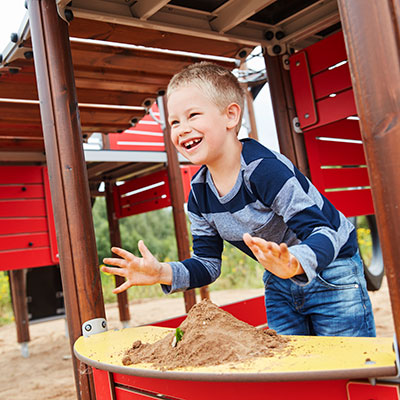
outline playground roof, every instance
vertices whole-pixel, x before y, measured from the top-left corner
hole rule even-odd
[[[143,117],[158,95],[162,95],[171,76],[186,65],[208,57],[232,69],[245,60],[255,46],[262,45],[272,54],[284,54],[288,48],[300,49],[317,41],[340,28],[340,21],[336,0],[275,0],[225,1],[107,0],[75,1],[57,0],[59,15],[69,22],[72,57],[83,138],[88,138],[94,132],[122,132]],[[3,52],[0,68],[0,160],[8,162],[45,162],[44,146],[28,19],[26,15],[19,30]],[[153,162],[164,163],[163,154],[149,155],[146,163],[141,155],[136,161],[134,156],[101,166],[101,156],[96,162],[96,169],[105,175],[112,168],[115,177],[119,168],[126,169],[126,162],[139,161],[133,169],[140,170],[139,165]]]

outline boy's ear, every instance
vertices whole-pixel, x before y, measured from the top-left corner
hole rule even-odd
[[[237,126],[240,122],[241,111],[241,107],[236,103],[230,103],[226,110],[226,114],[228,119],[227,127],[232,129],[233,128]]]

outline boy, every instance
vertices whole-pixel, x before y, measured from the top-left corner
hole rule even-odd
[[[238,140],[237,135],[241,123],[244,98],[239,83],[229,71],[212,63],[202,62],[188,67],[174,76],[169,84],[167,94],[171,139],[179,152],[193,163],[203,166],[193,178],[188,204],[188,209],[193,239],[193,257],[181,262],[160,263],[140,240],[138,249],[143,257],[137,257],[123,249],[113,248],[113,252],[123,258],[105,258],[104,262],[121,268],[103,267],[103,271],[125,277],[127,281],[113,292],[118,293],[133,285],[147,285],[160,283],[165,293],[203,286],[214,281],[220,274],[223,239],[228,241],[250,256],[257,259],[264,268],[265,297],[269,326],[281,334],[343,336],[375,336],[374,320],[368,295],[354,227],[285,157],[268,149],[252,139]]]

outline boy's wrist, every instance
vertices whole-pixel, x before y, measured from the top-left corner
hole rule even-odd
[[[160,265],[160,272],[159,283],[161,284],[168,285],[172,285],[172,268],[170,264],[165,262],[161,262]]]

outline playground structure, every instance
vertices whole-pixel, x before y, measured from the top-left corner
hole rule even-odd
[[[122,153],[115,159],[93,161],[86,169],[81,137],[96,132],[116,132],[139,120],[157,97],[161,95],[170,76],[179,69],[202,57],[145,51],[136,48],[68,40],[73,37],[204,53],[244,60],[254,46],[263,45],[281,151],[334,200],[340,191],[358,196],[346,199],[343,206],[357,204],[359,208],[348,211],[348,216],[372,212],[371,192],[379,227],[397,337],[400,329],[398,253],[398,205],[399,197],[397,149],[399,145],[398,102],[399,95],[398,32],[399,9],[395,2],[384,0],[372,14],[363,1],[309,1],[301,6],[285,6],[284,1],[248,1],[245,6],[239,1],[211,2],[211,10],[197,9],[197,1],[185,8],[179,1],[123,2],[108,1],[70,2],[49,0],[30,1],[28,5],[30,34],[25,26],[3,56],[0,92],[2,100],[1,142],[1,161],[8,166],[31,165],[46,162],[50,177],[50,185],[58,243],[71,344],[80,336],[83,324],[104,315],[90,207],[90,192],[95,195],[99,181],[105,181],[109,200],[115,179],[128,176],[145,176],[151,163],[152,172],[162,169],[166,161],[181,259],[187,257],[187,233],[183,227],[183,194],[177,158],[166,139],[168,159],[141,153],[142,159],[121,161]],[[300,51],[325,38],[338,37],[342,26],[352,79],[344,67],[314,69],[311,53]],[[79,375],[79,361],[75,359],[75,375],[78,392],[83,399],[95,398],[90,376]],[[331,77],[326,78],[320,91],[317,83],[327,70],[343,76],[345,84],[334,89],[324,83],[334,81]],[[324,138],[335,139],[339,130],[348,133],[346,145],[354,145],[346,152],[331,140],[327,152]],[[118,230],[112,208],[109,217],[113,244],[118,244]],[[326,121],[322,108],[332,110],[336,100],[336,119]],[[300,89],[293,82],[296,63],[301,68],[299,82],[305,82]],[[326,156],[342,154],[341,162],[328,163]],[[323,154],[322,169],[313,160],[311,154]],[[346,118],[355,115],[356,107],[362,134],[357,130],[358,123]],[[123,322],[126,301],[119,297],[121,317]],[[217,60],[230,68],[236,66],[235,61]],[[321,135],[320,127],[330,128],[335,124],[335,129]],[[186,293],[186,303],[189,308],[192,295]],[[353,86],[355,103],[347,91]],[[368,167],[371,189],[368,184],[365,163]],[[388,67],[381,73],[380,61]],[[299,103],[299,92],[306,95]],[[14,279],[17,286],[23,279]],[[344,109],[348,115],[339,114]],[[115,203],[108,201],[109,208]]]

